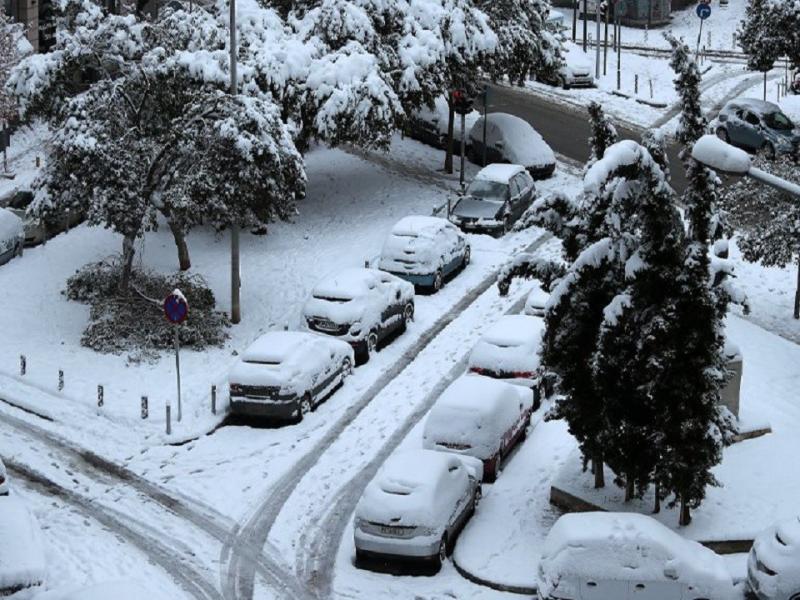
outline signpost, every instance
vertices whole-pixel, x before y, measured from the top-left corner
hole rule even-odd
[[[704,19],[705,20],[711,16],[710,0],[700,0],[700,2],[696,8],[696,13],[700,20],[700,27],[697,40],[696,57],[696,61],[699,54]]]
[[[179,331],[178,326],[188,318],[189,308],[188,303],[185,297],[179,289],[175,289],[172,293],[165,298],[163,305],[164,312],[167,320],[177,326],[174,329],[174,344],[176,360],[177,390],[178,409],[177,420],[181,422],[182,416],[181,391],[180,376],[179,347]]]

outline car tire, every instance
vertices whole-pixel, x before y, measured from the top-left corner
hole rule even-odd
[[[299,405],[299,420],[302,421],[307,414],[311,412],[313,408],[312,399],[310,392],[306,392],[306,393],[301,399]]]
[[[482,489],[480,485],[477,485],[475,493],[473,499],[473,504],[472,508],[473,512],[476,510],[482,498]]]
[[[562,77],[561,76],[560,81],[561,86],[564,90],[568,90],[570,89],[570,85],[567,83],[566,78]]]
[[[341,364],[341,376],[342,382],[353,373],[353,364],[350,358],[346,356],[343,360]]]
[[[441,290],[444,282],[444,278],[443,273],[441,269],[440,269],[435,273],[433,282],[431,288],[434,293],[436,293]]]
[[[21,241],[19,241],[16,248],[15,249],[14,256],[19,257],[23,256],[24,243]]]
[[[466,248],[463,256],[461,268],[464,269],[468,266],[471,261],[471,248],[472,247],[468,246]]]
[[[718,127],[715,133],[717,137],[721,140],[728,144],[730,143],[729,136],[727,132],[723,127]]]
[[[771,142],[766,142],[762,147],[762,151],[768,160],[774,160],[776,156],[776,151],[774,146]]]
[[[405,326],[409,322],[413,322],[414,318],[414,313],[415,307],[413,302],[408,302],[403,309],[403,321]]]
[[[437,566],[441,568],[446,561],[449,554],[449,543],[447,534],[446,533],[441,537],[438,553],[436,559]]]
[[[501,235],[505,235],[510,232],[511,228],[512,228],[512,224],[509,216],[505,216],[503,220],[503,224],[502,233]]]
[[[357,345],[354,350],[355,356],[355,365],[358,366],[365,364],[369,361],[369,353],[366,340],[364,340]]]
[[[376,331],[371,331],[368,335],[366,339],[366,344],[367,358],[376,352],[378,344],[378,335]]]
[[[500,460],[500,455],[499,450],[490,460],[488,468],[484,468],[484,474],[483,481],[487,483],[492,483],[496,481]]]

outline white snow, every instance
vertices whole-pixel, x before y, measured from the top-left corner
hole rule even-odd
[[[502,141],[504,145],[502,153],[512,163],[535,168],[545,167],[555,163],[555,156],[551,148],[527,121],[507,113],[492,112],[486,115],[489,127],[496,126],[499,139],[496,140],[487,135],[487,144],[491,144],[495,141]],[[476,140],[482,140],[484,117],[480,117],[470,131],[470,138]]]
[[[768,598],[788,598],[800,588],[800,517],[795,516],[781,521],[763,531],[755,540],[750,557],[751,563],[757,560],[776,575],[767,574],[755,564],[748,565],[751,576],[757,580],[758,591]]]
[[[449,110],[447,100],[445,96],[440,96],[435,99],[433,110],[425,106],[416,112],[415,116],[421,119],[435,124],[439,133],[446,136],[448,132]],[[475,110],[471,110],[465,117],[465,136],[469,132],[481,115]],[[460,139],[460,115],[456,115],[454,123],[454,139]]]
[[[474,179],[481,180],[490,181],[503,184],[508,184],[511,178],[521,172],[525,171],[525,166],[514,164],[508,164],[494,163],[487,166],[480,170]]]
[[[16,587],[35,588],[44,584],[46,575],[46,567],[45,552],[40,528],[36,520],[20,498],[15,495],[0,497],[0,595],[6,596],[5,591]]]
[[[539,285],[535,285],[526,299],[524,310],[525,315],[538,316],[543,316],[545,311],[545,307],[549,299],[549,293],[543,290]]]
[[[141,600],[154,598],[146,591],[136,583],[128,581],[119,581],[117,582],[107,582],[81,588],[59,589],[50,591],[37,595],[34,600]]]
[[[701,137],[694,145],[691,156],[696,160],[716,170],[727,173],[745,174],[751,169],[750,157],[745,151],[726,143],[714,135],[708,134]]]

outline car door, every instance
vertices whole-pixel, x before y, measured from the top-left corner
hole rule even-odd
[[[462,527],[468,513],[471,500],[471,491],[469,483],[469,479],[463,465],[455,458],[448,468],[448,477],[450,480],[448,487],[452,492],[451,500],[453,508],[448,524],[448,530],[453,535]]]
[[[755,150],[760,148],[763,143],[763,134],[760,132],[762,127],[760,118],[753,112],[748,110],[745,114],[744,140],[748,148]]]
[[[535,197],[535,183],[531,175],[526,171],[520,174],[525,206],[523,212],[528,209],[533,202]]]
[[[726,128],[730,142],[734,145],[739,146],[745,146],[746,130],[747,124],[745,121],[745,111],[742,109],[736,109],[728,116]]]
[[[387,274],[380,274],[379,293],[383,305],[382,314],[381,332],[378,337],[384,337],[387,333],[395,328],[399,324],[403,309],[402,296],[399,285]]]
[[[579,588],[580,600],[628,600],[629,582],[624,580],[604,579],[593,577],[582,577],[577,579]]]
[[[453,225],[448,223],[440,231],[437,236],[438,245],[442,250],[442,254],[444,258],[444,272],[448,275],[456,270],[460,263],[463,252],[463,241],[457,233],[457,231]]]
[[[510,212],[512,220],[518,219],[521,214],[522,198],[522,190],[519,184],[519,176],[517,175],[512,178],[509,183],[510,197]]]

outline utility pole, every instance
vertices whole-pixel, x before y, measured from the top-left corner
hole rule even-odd
[[[615,6],[616,18],[616,23],[617,33],[616,37],[617,43],[617,90],[620,90],[621,86],[621,32],[620,17],[619,12]]]
[[[595,0],[596,10],[596,55],[595,76],[596,80],[600,78],[600,50],[601,28],[601,3],[599,0]]]
[[[605,17],[604,40],[603,70],[603,75],[605,76],[607,72],[608,41],[608,30],[610,14],[610,4],[609,0],[606,0],[605,5]]]
[[[572,42],[575,43],[577,39],[577,15],[579,11],[579,0],[575,0],[573,9],[572,30]]]
[[[241,319],[240,292],[239,227],[237,223],[233,223],[231,227],[231,322],[235,324],[239,323]],[[236,36],[236,19],[235,0],[230,0],[230,74],[231,78],[230,85],[232,97],[238,94],[237,79]]]
[[[584,53],[587,51],[587,36],[588,32],[587,27],[588,5],[588,0],[583,0],[583,13],[582,17],[583,23],[583,43],[582,45]]]

